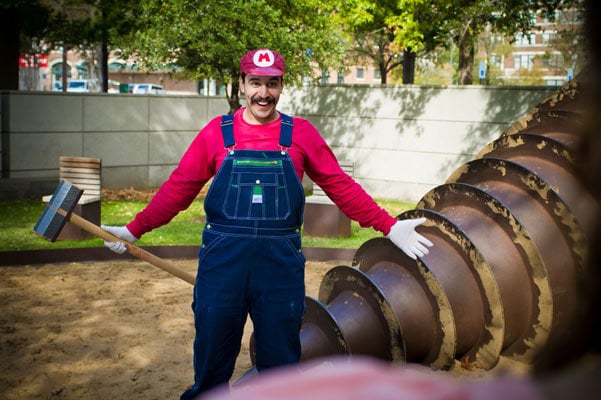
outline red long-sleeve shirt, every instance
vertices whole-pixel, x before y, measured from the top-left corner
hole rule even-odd
[[[292,144],[288,151],[300,181],[305,173],[320,186],[338,207],[350,218],[356,221],[363,227],[371,227],[387,235],[396,219],[376,204],[372,198],[350,177],[341,169],[332,151],[315,127],[305,119],[294,117]],[[148,205],[127,226],[128,230],[137,237],[167,223],[181,211],[187,209],[204,185],[213,177],[220,167],[228,151],[224,147],[220,124],[221,116],[212,120],[199,132],[166,182],[162,185]],[[234,127],[235,149],[264,150],[279,150],[279,141],[281,118],[266,125],[251,125],[243,120],[243,107],[234,114]]]

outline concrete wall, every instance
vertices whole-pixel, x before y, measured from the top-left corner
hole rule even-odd
[[[555,88],[462,87],[383,86],[330,86],[326,87],[286,88],[278,107],[284,112],[305,117],[315,124],[332,147],[338,158],[355,161],[354,176],[374,197],[416,201],[432,188],[442,183],[459,166],[469,160],[486,144],[494,140],[509,126],[539,102],[553,93]],[[60,155],[97,157],[103,160],[103,186],[110,188],[138,187],[157,187],[172,171],[183,152],[200,128],[214,116],[227,112],[228,106],[224,97],[178,96],[137,96],[133,95],[5,92],[2,96],[2,155],[3,177],[30,179],[58,177],[58,159]]]
[[[310,119],[320,130],[340,159],[354,160],[355,164],[354,177],[375,197],[415,201],[422,197],[430,189],[444,182],[455,169],[472,158],[486,144],[496,139],[509,126],[542,100],[552,94],[557,89],[536,87],[524,88],[464,86],[442,87],[408,86],[342,87],[308,88],[293,91],[282,100],[281,109]]]
[[[96,94],[65,94],[13,92],[3,98],[3,121],[7,126],[8,134],[3,133],[2,148],[8,147],[7,160],[3,159],[3,166],[8,166],[10,178],[58,177],[58,160],[61,155],[102,158],[103,166],[103,186],[115,188],[134,187],[142,188],[158,186],[166,178],[198,131],[212,116],[226,112],[229,108],[224,98],[217,98],[194,96],[151,96]]]

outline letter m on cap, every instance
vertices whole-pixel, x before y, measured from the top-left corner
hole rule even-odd
[[[270,63],[270,53],[268,52],[262,52],[260,53],[259,53],[257,61],[260,63]]]

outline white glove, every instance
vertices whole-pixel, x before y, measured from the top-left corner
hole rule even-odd
[[[423,217],[422,218],[414,219],[400,220],[395,223],[386,237],[388,238],[408,256],[413,259],[417,259],[417,256],[421,257],[428,253],[429,251],[426,246],[430,247],[434,244],[423,236],[415,231],[415,227],[425,222],[427,218]]]
[[[125,226],[108,226],[102,225],[101,228],[110,233],[132,244],[138,240]],[[104,241],[104,246],[114,252],[118,254],[123,254],[127,250],[126,245],[122,242],[114,242]]]

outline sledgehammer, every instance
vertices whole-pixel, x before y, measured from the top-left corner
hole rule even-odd
[[[193,285],[195,284],[195,277],[191,274],[144,250],[111,234],[100,227],[73,213],[72,212],[83,192],[84,191],[76,187],[67,181],[61,180],[52,197],[33,229],[35,233],[54,243],[67,221],[90,233],[107,241],[124,243],[128,252],[139,259],[146,261],[185,281]]]

